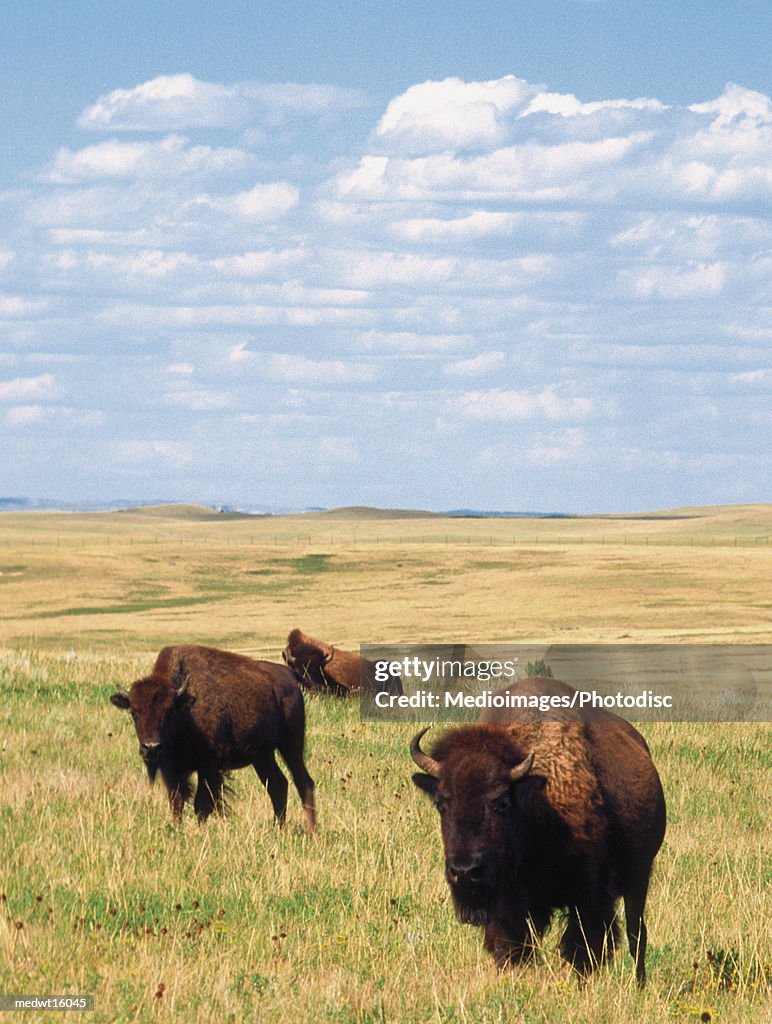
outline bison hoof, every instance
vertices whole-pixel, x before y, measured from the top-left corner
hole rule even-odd
[[[535,950],[532,944],[519,944],[508,943],[497,945],[493,952],[497,967],[501,970],[506,970],[517,966],[526,964],[534,959],[535,955]]]

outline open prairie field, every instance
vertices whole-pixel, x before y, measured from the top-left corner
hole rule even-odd
[[[0,525],[0,993],[94,995],[95,1009],[83,1019],[101,1022],[160,1021],[500,1024],[707,1021],[767,1024],[772,1017],[772,823],[769,818],[772,745],[768,724],[662,723],[643,728],[664,784],[670,818],[665,843],[655,863],[649,906],[649,985],[640,994],[626,949],[580,989],[557,956],[558,926],[549,933],[536,965],[499,975],[474,928],[455,922],[444,879],[437,814],[410,782],[409,724],[360,724],[356,702],[308,698],[307,765],[317,784],[319,835],[309,838],[293,791],[285,830],[274,827],[269,800],[251,769],[232,775],[231,815],[199,828],[189,810],[180,827],[172,826],[161,785],[148,787],[129,716],[108,704],[109,694],[151,668],[154,653],[165,643],[200,642],[275,660],[294,625],[346,647],[365,642],[772,642],[772,508],[738,506],[635,517],[564,519],[475,519],[420,516],[383,517],[363,510],[280,518],[238,517],[185,507],[97,515],[5,514]],[[27,1011],[24,1020],[61,1020],[61,1014]]]
[[[0,645],[52,651],[150,652],[167,643],[195,639],[275,659],[295,624],[344,647],[362,642],[473,641],[603,642],[621,639],[672,642],[761,642],[772,639],[772,505],[683,511],[651,516],[525,519],[417,517],[386,518],[356,511],[281,517],[235,516],[175,505],[146,511],[83,515],[23,513],[0,517]]]

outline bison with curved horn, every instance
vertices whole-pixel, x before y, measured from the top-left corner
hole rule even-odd
[[[283,660],[295,675],[301,686],[312,692],[325,692],[344,697],[359,696],[361,689],[367,696],[380,689],[400,696],[403,692],[399,677],[391,677],[385,686],[375,686],[375,665],[359,655],[307,635],[299,629],[293,629],[288,636],[287,643],[282,653]]]
[[[618,719],[593,722],[529,721],[464,725],[444,734],[427,754],[420,745],[427,728],[414,735],[409,752],[422,773],[413,775],[413,782],[431,797],[440,815],[445,858],[445,873],[459,920],[484,927],[484,945],[502,967],[531,958],[555,911],[566,910],[568,920],[560,945],[562,956],[584,977],[613,951],[616,935],[616,901],[624,899],[627,936],[639,986],[644,985],[647,936],[644,911],[653,859],[661,845],[665,828],[665,803],[660,781],[643,737],[628,723]]]
[[[290,773],[304,807],[309,830],[315,832],[314,784],[304,764],[305,714],[303,696],[291,672],[284,666],[202,646],[182,645],[161,649],[150,675],[134,682],[128,691],[120,690],[109,697],[114,706],[131,712],[139,742],[139,751],[152,783],[159,771],[168,793],[173,818],[180,821],[185,803],[192,794],[190,775],[197,773],[194,808],[199,820],[204,820],[214,811],[223,811],[224,772],[252,765],[267,789],[278,822],[285,822],[288,784],[274,757],[278,749]]]

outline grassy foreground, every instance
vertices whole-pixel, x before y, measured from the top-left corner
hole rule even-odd
[[[268,799],[251,769],[233,774],[232,814],[200,829],[189,811],[181,827],[172,827],[162,790],[147,785],[129,718],[108,705],[108,693],[146,671],[159,644],[184,639],[236,647],[274,657],[293,624],[336,640],[505,639],[541,636],[595,641],[626,634],[635,638],[769,641],[769,548],[755,540],[744,546],[703,527],[702,544],[677,538],[682,519],[664,528],[658,543],[622,539],[576,532],[570,541],[503,538],[471,539],[420,541],[412,524],[363,524],[353,543],[330,542],[330,521],[322,520],[309,538],[259,536],[260,523],[135,517],[131,522],[113,517],[12,517],[0,519],[0,594],[6,595],[0,625],[0,993],[94,995],[93,1021],[428,1022],[662,1022],[679,1021],[768,1022],[772,1016],[772,849],[769,796],[772,745],[768,724],[657,724],[644,729],[665,785],[669,814],[667,838],[656,863],[649,907],[649,987],[639,994],[626,950],[580,990],[556,955],[557,927],[548,935],[539,965],[500,976],[483,950],[478,931],[455,922],[442,876],[440,831],[434,810],[410,783],[409,725],[360,724],[356,705],[316,697],[308,705],[308,766],[317,784],[320,834],[311,840],[294,793],[285,830],[274,827]],[[25,1020],[62,1020],[61,1014],[26,1013]]]

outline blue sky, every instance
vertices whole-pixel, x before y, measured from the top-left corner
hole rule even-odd
[[[0,16],[0,494],[75,500],[170,499],[285,507],[350,504],[595,511],[638,510],[696,504],[769,500],[772,267],[772,119],[769,3],[615,3],[610,0],[536,0],[506,4],[87,3],[15,5]]]

